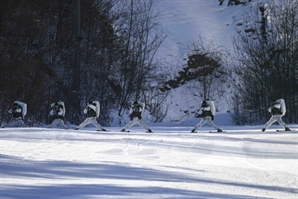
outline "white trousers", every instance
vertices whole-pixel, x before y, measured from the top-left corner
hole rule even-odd
[[[211,117],[207,116],[209,117],[202,118],[201,121],[193,128],[196,130],[202,126],[207,123],[214,128],[218,130],[220,128],[216,125],[215,124],[212,120]]]
[[[265,125],[264,128],[267,129],[274,123],[277,122],[284,128],[287,128],[286,124],[282,121],[282,115],[273,115],[270,119]]]
[[[21,118],[13,118],[10,122],[4,125],[3,127],[26,127],[26,126]]]
[[[57,119],[53,120],[52,124],[49,125],[48,128],[52,128],[58,126],[65,127],[63,128],[67,129],[69,128],[65,125],[63,120],[61,119]]]
[[[142,127],[146,129],[147,130],[149,130],[149,127],[145,124],[144,124],[142,120],[136,117],[134,117],[133,120],[132,120],[122,129],[126,130],[133,126],[133,125],[137,124]]]
[[[80,129],[84,127],[89,124],[93,124],[97,129],[97,130],[101,130],[103,129],[98,123],[96,119],[96,117],[90,117],[86,118],[84,122],[80,124],[77,128]]]

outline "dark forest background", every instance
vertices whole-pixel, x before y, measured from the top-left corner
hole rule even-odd
[[[116,117],[110,113],[115,112],[120,119],[127,110],[133,100],[145,101],[152,122],[161,122],[167,114],[168,109],[165,100],[170,91],[187,83],[197,90],[194,94],[200,99],[220,97],[223,93],[222,85],[229,85],[230,91],[230,111],[236,124],[264,123],[269,117],[267,110],[273,98],[284,98],[288,109],[285,119],[287,123],[298,123],[298,2],[289,0],[269,1],[267,5],[259,3],[244,14],[243,21],[237,23],[237,28],[233,36],[235,50],[233,57],[225,50],[209,44],[201,38],[190,46],[188,58],[178,74],[170,74],[171,70],[161,73],[160,67],[172,68],[169,66],[163,66],[154,57],[157,51],[168,34],[160,24],[160,13],[154,6],[157,0],[80,0],[79,35],[77,29],[77,0],[10,0],[1,2],[0,13],[0,123],[7,121],[12,117],[6,112],[15,100],[26,102],[28,106],[28,113],[25,121],[30,127],[49,123],[50,104],[59,100],[64,101],[67,109],[66,116],[67,121],[74,124],[80,123],[84,117],[82,111],[89,100],[98,100],[101,105],[101,114],[99,120],[102,125],[109,125]],[[247,6],[251,1],[222,1],[216,6]]]

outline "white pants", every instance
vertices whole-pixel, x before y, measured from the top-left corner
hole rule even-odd
[[[53,123],[49,125],[48,128],[50,128],[58,126],[65,127],[63,128],[67,129],[69,128],[65,125],[63,120],[61,119],[56,119],[52,122]]]
[[[96,119],[96,117],[90,117],[86,118],[84,122],[80,124],[77,128],[80,129],[84,127],[89,124],[93,124],[97,129],[97,130],[101,130],[103,129],[98,123]]]
[[[146,129],[147,130],[149,130],[149,127],[145,124],[144,124],[142,120],[136,117],[134,117],[133,120],[132,120],[122,129],[126,130],[133,126],[133,125],[137,124],[142,127]]]
[[[209,117],[202,118],[202,120],[193,128],[196,130],[202,126],[207,123],[214,128],[218,130],[219,130],[219,127],[216,125],[214,123],[211,118],[212,117],[207,116]]]
[[[265,125],[264,128],[267,129],[274,123],[277,122],[284,128],[287,128],[286,124],[282,121],[282,115],[273,115],[270,119]]]
[[[3,127],[26,127],[26,126],[21,118],[13,118],[10,122],[4,125]]]

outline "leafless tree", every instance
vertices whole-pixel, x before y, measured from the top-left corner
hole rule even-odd
[[[258,121],[265,121],[268,116],[267,108],[271,100],[275,98],[284,98],[287,104],[288,112],[286,115],[286,121],[291,122],[297,122],[297,95],[298,91],[297,72],[297,39],[298,29],[297,25],[298,7],[297,1],[284,0],[280,1],[270,1],[265,5],[260,3],[251,10],[247,12],[243,21],[234,38],[234,44],[237,60],[239,64],[238,73],[241,77],[239,84],[240,86],[236,87],[236,92],[241,95],[242,101],[245,105],[243,114],[245,114],[245,110],[253,110],[253,120]]]
[[[172,88],[176,88],[182,85],[186,84],[190,93],[198,97],[203,100],[210,99],[218,99],[223,96],[225,92],[228,85],[229,75],[230,71],[229,67],[230,57],[228,52],[225,48],[221,47],[216,47],[213,42],[206,44],[200,36],[197,42],[190,46],[189,49],[187,61],[185,65],[175,78],[167,81],[161,89],[164,90],[168,90]]]
[[[229,66],[230,60],[230,56],[228,52],[225,48],[220,46],[216,46],[212,40],[207,45],[200,36],[198,41],[189,48],[189,54],[188,58],[187,65],[190,69],[190,74],[197,78],[189,82],[188,86],[193,95],[198,96],[203,100],[210,99],[218,99],[222,97],[225,93],[228,83],[230,71]]]
[[[116,24],[116,32],[120,35],[121,53],[120,51],[121,56],[118,70],[116,72],[119,78],[115,80],[120,85],[121,89],[118,100],[119,108],[118,115],[121,116],[124,112],[125,108],[127,108],[129,103],[134,100],[141,100],[142,92],[147,89],[146,86],[152,75],[154,75],[154,67],[156,66],[154,62],[154,57],[158,49],[167,35],[160,25],[159,18],[160,20],[160,15],[153,5],[157,2],[154,0],[130,0],[128,1],[122,1],[124,8],[122,8],[122,16]]]

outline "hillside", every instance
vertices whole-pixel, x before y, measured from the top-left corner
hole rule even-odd
[[[157,54],[157,59],[161,60],[163,64],[162,70],[167,72],[171,70],[171,74],[177,74],[178,70],[181,69],[185,62],[189,46],[197,41],[200,35],[206,42],[212,41],[218,46],[223,46],[231,53],[233,53],[232,38],[236,28],[235,23],[239,20],[241,20],[241,14],[245,9],[249,9],[249,6],[227,6],[228,2],[224,2],[221,6],[218,1],[203,0],[199,1],[187,0],[161,0],[157,5],[162,15],[161,24],[168,30],[169,34],[163,45]],[[190,113],[194,111],[200,106],[201,99],[188,92],[187,86],[183,86],[183,87],[171,90],[167,103],[169,107],[169,111],[167,116],[164,121],[183,121],[193,118],[193,114]],[[228,103],[229,93],[228,91],[221,99],[215,99],[215,103],[217,108],[218,114],[224,114],[228,117],[227,111],[229,111]]]

